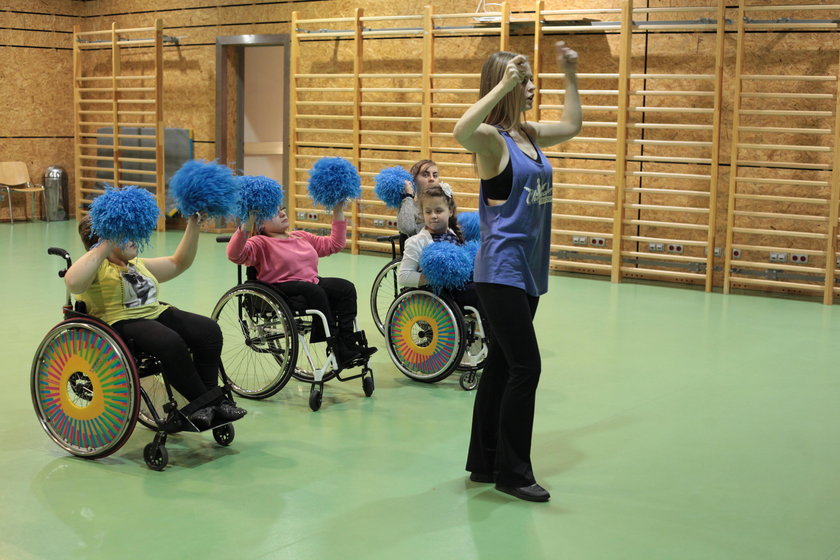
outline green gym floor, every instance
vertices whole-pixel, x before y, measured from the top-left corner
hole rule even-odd
[[[461,390],[456,375],[434,386],[409,381],[392,366],[371,320],[368,305],[370,282],[386,258],[344,253],[322,260],[321,274],[347,277],[358,286],[361,325],[381,351],[373,357],[377,391],[365,399],[359,381],[327,383],[322,410],[309,411],[308,386],[293,380],[278,395],[264,401],[240,401],[248,410],[229,449],[217,446],[208,434],[175,435],[168,440],[170,463],[164,472],[152,472],[143,463],[142,450],[153,434],[140,425],[126,445],[111,457],[93,462],[68,456],[49,439],[38,424],[30,399],[30,364],[40,339],[59,319],[65,288],[56,275],[60,259],[46,255],[47,246],[62,246],[78,257],[82,248],[72,222],[0,224],[0,275],[3,287],[1,424],[0,559],[263,559],[267,560],[378,559],[560,559],[581,560],[840,559],[840,349],[840,307],[760,296],[712,294],[665,285],[617,284],[586,277],[554,276],[536,318],[544,361],[532,447],[536,477],[553,495],[549,504],[526,503],[467,480],[463,469],[474,393]],[[197,262],[186,274],[163,286],[163,298],[189,311],[209,314],[218,297],[235,282],[235,269],[211,234],[202,234]],[[181,237],[178,231],[155,235],[148,255],[170,254]]]

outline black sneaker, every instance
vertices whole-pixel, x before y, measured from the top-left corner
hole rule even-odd
[[[339,367],[346,367],[355,360],[361,356],[361,353],[357,347],[348,345],[342,341],[338,341],[335,345],[335,354]]]
[[[207,406],[194,412],[188,416],[189,421],[199,430],[205,430],[211,427],[214,417],[215,411],[213,406]]]
[[[370,346],[367,346],[363,347],[359,347],[359,350],[362,356],[366,358],[369,357],[374,354],[378,351],[377,347]]]
[[[215,406],[216,419],[226,422],[237,420],[245,416],[247,412],[245,409],[238,407],[232,402],[228,400],[223,400],[221,403]]]

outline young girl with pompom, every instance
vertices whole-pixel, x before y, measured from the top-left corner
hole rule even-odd
[[[456,217],[457,207],[450,187],[445,184],[428,186],[418,196],[419,209],[424,221],[424,225],[420,232],[407,239],[398,273],[398,282],[405,287],[420,287],[429,283],[421,268],[421,257],[424,249],[435,242],[447,242],[464,246],[464,239]],[[471,281],[461,289],[447,291],[459,305],[476,307],[483,317],[482,309]]]
[[[199,229],[198,214],[189,218],[182,240],[173,255],[154,258],[139,258],[137,246],[130,242],[120,245],[94,234],[90,216],[85,216],[79,223],[79,233],[87,253],[74,262],[65,275],[66,287],[86,304],[87,312],[109,324],[126,340],[132,340],[134,350],[154,355],[162,364],[163,373],[174,388],[189,401],[195,401],[218,386],[220,357],[223,343],[221,331],[216,322],[207,317],[187,312],[159,301],[159,283],[173,279],[190,267],[196,255]],[[200,430],[245,416],[246,411],[223,397],[218,397],[188,414],[189,420]]]
[[[355,359],[373,354],[377,349],[373,347],[362,347],[356,341],[354,323],[357,312],[357,300],[355,286],[346,279],[323,277],[318,276],[318,259],[341,251],[345,247],[347,226],[342,202],[332,208],[333,218],[330,236],[318,236],[305,231],[289,231],[289,220],[284,207],[280,207],[276,216],[261,222],[257,228],[253,217],[243,222],[232,236],[227,248],[227,256],[233,263],[256,267],[258,281],[269,284],[287,297],[301,296],[305,298],[307,307],[321,311],[326,317],[335,339],[333,349],[340,367],[344,367]],[[315,320],[310,342],[320,342],[326,340],[326,334],[320,321]]]

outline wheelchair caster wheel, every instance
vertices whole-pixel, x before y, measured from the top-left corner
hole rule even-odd
[[[316,385],[313,385],[310,392],[309,403],[311,410],[316,411],[320,409],[322,402],[322,389]]]
[[[233,441],[235,436],[235,430],[232,424],[228,424],[216,427],[211,431],[215,440],[219,445],[226,446],[230,445]]]
[[[371,375],[367,375],[362,378],[362,385],[364,393],[366,397],[370,397],[373,393],[375,388],[374,379]]]
[[[145,446],[143,454],[145,462],[150,469],[157,471],[162,471],[168,463],[168,453],[165,447],[152,442]]]
[[[477,387],[478,383],[478,375],[476,371],[468,371],[461,374],[459,381],[460,385],[464,390],[469,391],[473,390]]]

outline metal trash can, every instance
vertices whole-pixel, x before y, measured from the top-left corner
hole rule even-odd
[[[68,216],[67,201],[68,180],[65,170],[59,166],[50,166],[45,170],[43,178],[43,184],[45,188],[46,202],[46,213],[49,221],[53,221],[66,220]]]

